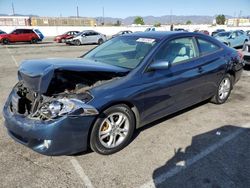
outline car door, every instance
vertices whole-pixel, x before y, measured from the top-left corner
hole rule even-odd
[[[199,91],[203,101],[204,100],[205,100],[212,97],[215,93],[217,90],[218,84],[221,80],[225,73],[226,65],[226,61],[225,56],[221,55],[223,50],[221,47],[205,38],[197,37],[197,42],[199,50],[199,56],[200,66],[203,72],[202,71],[203,79],[204,84],[205,82],[205,87],[203,87],[203,89]]]
[[[17,29],[13,31],[10,35],[10,41],[14,42],[18,42],[22,41],[22,30],[21,29]]]
[[[91,40],[90,36],[90,32],[84,32],[81,36],[81,43],[84,44],[89,44],[90,42],[90,38]]]
[[[237,36],[238,39],[237,42],[238,40],[237,46],[242,46],[244,43],[246,39],[246,38],[243,32],[239,31],[237,31],[238,38]]]
[[[229,38],[229,42],[231,47],[233,47],[238,46],[239,42],[238,35],[236,31],[232,32],[232,33]]]
[[[154,119],[158,119],[162,117],[192,105],[202,100],[202,96],[200,94],[200,90],[206,87],[202,69],[201,64],[198,57],[198,49],[194,38],[190,37],[180,38],[174,39],[169,42],[160,49],[153,59],[153,63],[159,61],[163,61],[169,63],[169,68],[165,70],[146,71],[143,76],[143,84],[147,85],[144,94],[144,111],[141,118],[143,123],[147,123]]]
[[[90,43],[97,43],[99,38],[99,33],[95,32],[91,32],[90,35]]]

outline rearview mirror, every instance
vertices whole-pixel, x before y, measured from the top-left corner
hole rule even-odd
[[[149,70],[165,70],[169,68],[170,64],[168,61],[160,60],[154,62],[150,65]]]

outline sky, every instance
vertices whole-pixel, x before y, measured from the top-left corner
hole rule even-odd
[[[130,16],[151,16],[176,15],[204,15],[213,16],[217,14],[223,14],[233,16],[249,16],[250,14],[250,0],[150,0],[146,1],[132,0],[121,0],[123,1],[115,0],[0,0],[0,14],[12,14],[12,2],[13,2],[15,13],[22,14],[31,14],[41,16],[77,16],[77,6],[78,6],[80,16],[89,17],[95,17],[102,16],[103,8],[104,6],[104,13],[105,17],[124,18]]]

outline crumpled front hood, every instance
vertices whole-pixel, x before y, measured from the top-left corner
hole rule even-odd
[[[18,78],[23,81],[25,85],[34,91],[40,93],[46,93],[50,83],[55,73],[59,71],[84,72],[95,72],[98,77],[98,73],[104,73],[102,72],[111,73],[125,73],[129,71],[129,69],[123,68],[89,60],[84,59],[80,58],[74,59],[48,59],[28,60],[24,61],[20,66],[18,72]]]

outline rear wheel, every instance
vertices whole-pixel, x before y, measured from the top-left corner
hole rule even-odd
[[[212,102],[216,104],[221,104],[225,103],[228,98],[230,95],[232,88],[233,82],[232,84],[233,80],[233,79],[231,75],[227,74],[228,75],[225,75],[223,79],[221,81],[219,85],[216,93],[212,99],[211,98],[211,102]]]
[[[134,115],[130,108],[127,105],[121,104],[120,105],[116,105],[109,108],[102,113],[98,118],[95,123],[91,132],[90,141],[90,145],[92,150],[100,154],[106,155],[114,153],[124,148],[128,144],[132,137],[135,126],[135,120]]]
[[[2,43],[6,45],[7,44],[9,44],[9,40],[7,38],[3,38],[5,39],[2,39]]]
[[[31,44],[36,44],[37,43],[37,39],[33,38],[31,40]]]

